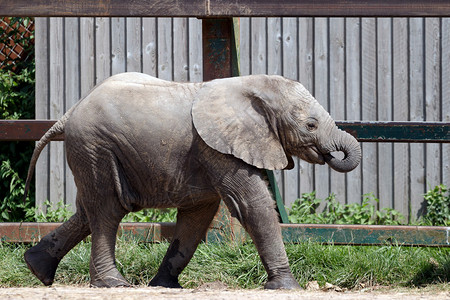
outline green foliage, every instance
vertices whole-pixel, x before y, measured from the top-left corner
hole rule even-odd
[[[27,211],[27,216],[34,218],[33,222],[34,221],[39,222],[63,222],[68,220],[73,214],[68,204],[64,204],[64,201],[62,200],[55,204],[47,200],[43,203],[43,209],[37,208],[33,208]]]
[[[27,219],[32,219],[32,221],[41,222],[63,222],[68,220],[73,214],[69,204],[64,204],[63,200],[55,204],[45,200],[43,209],[35,208],[27,209],[26,215]],[[145,209],[140,211],[127,214],[123,219],[122,222],[176,222],[176,217],[177,211],[174,207],[170,209]]]
[[[145,209],[140,211],[127,214],[123,219],[122,222],[176,222],[177,209],[173,208],[167,209]]]
[[[382,285],[387,286],[421,286],[425,284],[448,282],[450,274],[448,272],[450,264],[450,248],[419,248],[395,246],[328,246],[308,242],[297,245],[289,244],[285,246],[294,275],[303,287],[307,282],[317,280],[322,287],[327,282],[341,287],[350,289]],[[429,278],[419,278],[424,271],[432,266],[434,270],[429,273]]]
[[[311,281],[318,281],[321,286],[330,283],[339,287],[352,289],[369,288],[373,286],[409,287],[444,284],[450,280],[450,249],[391,246],[338,246],[324,245],[311,242],[298,244],[287,244],[286,249],[292,272],[302,287]],[[194,288],[206,282],[220,281],[232,288],[260,288],[268,278],[255,247],[251,242],[243,244],[228,242],[219,244],[200,244],[190,263],[180,276],[180,283],[187,288]],[[119,270],[130,283],[144,287],[156,273],[167,249],[168,243],[149,244],[123,238],[118,238],[116,246],[116,264]],[[0,243],[0,287],[25,286],[43,286],[27,268],[22,255],[32,245]],[[89,283],[89,266],[91,243],[84,240],[68,253],[61,262],[56,273],[55,283],[76,285]]]
[[[15,43],[20,43],[28,54],[27,59],[20,61],[15,61],[14,65],[10,63],[0,69],[0,119],[34,119],[35,79],[35,71],[34,52],[32,40],[33,36],[25,37],[20,34],[19,27],[21,23],[26,26],[30,20],[29,18],[11,18],[13,30],[7,33],[4,29],[0,28],[0,43],[9,43],[10,37]],[[34,206],[34,181],[30,189],[30,196],[25,204],[22,201],[24,183],[22,179],[26,178],[27,171],[34,146],[34,142],[0,142],[0,166],[1,164],[0,176],[2,180],[0,183],[0,201],[2,209],[0,221],[28,221],[25,216],[27,208]]]
[[[34,206],[34,183],[33,181],[25,203],[23,203],[23,196],[25,184],[25,180],[34,145],[28,142],[1,142],[0,145],[0,206],[2,210],[0,217],[0,222],[9,222],[28,221],[25,217],[25,209]]]
[[[0,69],[0,117],[3,119],[30,119],[34,117],[34,97],[35,93],[34,89],[35,79],[35,70],[34,61],[22,69],[10,70]]]
[[[326,221],[318,218],[322,217],[318,214],[316,214],[316,210],[322,201],[321,199],[317,199],[316,196],[315,191],[310,193],[306,193],[302,194],[301,198],[296,200],[292,205],[290,209],[287,207],[288,216],[290,223],[301,224],[299,223],[310,224],[315,224],[324,222]],[[327,201],[330,196],[324,201]]]
[[[450,226],[450,192],[445,185],[441,184],[430,190],[423,196],[427,204],[426,208],[426,212],[423,218],[424,225],[441,226]]]
[[[29,36],[25,36],[18,30],[21,24],[26,25],[30,22],[31,18],[11,18],[10,27],[14,29],[9,32],[0,27],[0,44],[10,44],[12,39],[13,44],[20,44],[24,49],[24,53],[28,53],[27,57],[21,60],[10,61],[3,66],[0,70],[0,119],[30,119],[34,118],[35,79],[35,69],[33,35]]]
[[[323,201],[316,198],[315,192],[303,194],[301,198],[296,200],[288,211],[289,215],[289,221],[292,223],[315,224],[354,224],[377,225],[399,225],[404,223],[405,217],[399,212],[390,208],[385,208],[377,211],[376,204],[380,201],[372,195],[374,194],[367,194],[363,196],[362,204],[354,203],[345,205],[340,203],[335,199],[335,195],[333,193]],[[318,208],[323,202],[326,208],[321,212],[317,212]]]
[[[0,222],[10,222],[20,220],[27,221],[31,221],[31,219],[26,217],[25,211],[31,209],[32,204],[28,197],[24,204],[22,198],[23,198],[25,183],[23,179],[19,175],[11,166],[10,160],[6,160],[1,162],[0,171],[0,177],[6,192],[0,204]]]
[[[24,253],[28,247],[24,244],[20,243],[12,244],[0,242],[0,286],[3,287],[26,286],[38,286],[40,282],[37,278],[34,277],[28,269],[25,262],[23,258]]]

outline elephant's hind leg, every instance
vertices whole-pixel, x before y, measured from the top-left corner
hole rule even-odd
[[[128,287],[130,285],[120,273],[117,269],[115,262],[115,246],[118,227],[121,220],[126,213],[126,211],[118,205],[110,205],[113,204],[118,204],[118,202],[106,201],[107,204],[100,211],[99,207],[89,209],[89,218],[92,231],[92,241],[90,267],[91,287]]]
[[[150,281],[149,286],[161,286],[171,288],[182,288],[178,281],[178,277],[189,262],[193,255],[198,245],[205,236],[208,228],[212,220],[218,209],[219,203],[219,199],[210,202],[204,203],[199,206],[192,207],[188,209],[178,209],[176,229],[171,243],[155,277]]]
[[[24,257],[28,267],[31,271],[43,284],[47,286],[53,284],[55,273],[59,263],[64,256],[69,251],[82,240],[90,234],[90,228],[87,219],[82,210],[78,209],[76,213],[66,222],[43,238],[39,243],[25,252]]]

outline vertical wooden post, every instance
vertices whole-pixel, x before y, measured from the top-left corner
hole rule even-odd
[[[203,65],[203,81],[209,81],[215,79],[235,76],[239,75],[238,63],[235,38],[234,33],[239,31],[239,27],[235,28],[238,23],[231,18],[222,18],[220,19],[202,19],[202,26]],[[225,204],[222,201],[218,212],[213,221],[206,238],[206,242],[225,241],[229,238],[233,240],[244,241],[246,236],[245,232],[238,221],[232,217]]]
[[[204,81],[214,80],[213,79],[230,77],[237,74],[233,74],[232,62],[233,26],[233,18],[226,18],[222,19],[202,19],[202,32],[203,54],[203,77]]]
[[[202,19],[202,26],[203,62],[203,80],[207,81],[215,79],[235,76],[239,76],[239,18],[223,18],[221,19]],[[226,236],[230,236],[235,240],[245,240],[245,234],[238,221],[232,217],[222,201],[219,211],[214,220],[212,226],[213,230],[208,233],[207,241],[222,240]],[[273,171],[267,171],[267,175],[270,183],[271,190],[277,203],[278,210],[280,213],[280,218],[283,223],[288,223],[287,217],[281,197],[273,175]]]

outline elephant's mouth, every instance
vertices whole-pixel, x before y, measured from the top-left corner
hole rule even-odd
[[[325,164],[325,158],[324,156],[315,145],[310,145],[306,147],[302,147],[299,157],[309,163],[318,164],[322,165]]]

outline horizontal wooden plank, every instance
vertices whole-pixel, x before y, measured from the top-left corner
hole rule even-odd
[[[52,120],[0,120],[0,141],[36,141],[40,139],[45,133],[56,121]],[[59,136],[53,140],[63,140],[64,136]]]
[[[108,17],[119,16],[142,17],[146,16],[165,17],[169,16],[180,17],[218,17],[233,16],[237,17],[260,16],[381,16],[450,16],[450,2],[446,0],[379,0],[375,1],[349,0],[288,0],[284,1],[268,0],[237,0],[233,1],[213,0],[182,0],[176,1],[160,0],[156,1],[152,0],[106,0],[102,1],[80,0],[68,0],[64,1],[52,0],[0,0],[0,16],[33,16],[37,17],[70,16],[101,16]]]
[[[450,227],[418,226],[395,226],[365,225],[340,225],[318,224],[280,224],[284,242],[289,243],[298,243],[310,240],[316,242],[339,245],[381,245],[392,244],[408,246],[450,247]],[[0,242],[37,242],[44,236],[62,224],[60,223],[0,223]],[[175,228],[175,223],[120,223],[118,235],[134,239],[141,242],[159,242],[171,239]],[[237,233],[239,229],[232,229],[222,226],[218,226],[213,224],[204,240],[211,243],[233,239],[231,233]],[[240,234],[239,240],[243,241],[249,237]]]
[[[26,222],[24,223],[0,223],[0,242],[7,242],[15,243],[19,242],[38,242],[43,237],[58,227],[63,223],[40,223]],[[134,238],[143,242],[161,242],[170,239],[173,234],[175,227],[175,223],[121,223],[118,234],[130,238]]]
[[[337,125],[354,136],[361,142],[409,142],[442,143],[450,143],[450,123],[440,122],[350,122],[336,121]],[[42,136],[56,121],[54,120],[0,120],[0,141],[38,141]],[[54,140],[63,140],[64,136],[60,136]]]
[[[351,134],[361,142],[405,142],[450,143],[450,123],[442,122],[381,122],[336,122],[339,127]]]
[[[153,0],[142,0],[138,1],[130,0],[106,0],[102,1],[80,0],[68,0],[64,1],[54,0],[33,0],[29,1],[21,0],[14,1],[6,0],[0,0],[0,15],[5,16],[55,17],[72,17],[76,16],[81,17],[95,17],[93,16],[107,17],[124,16],[122,17],[158,16],[162,17],[167,16],[204,16],[206,13],[206,0],[187,0],[183,1]]]

